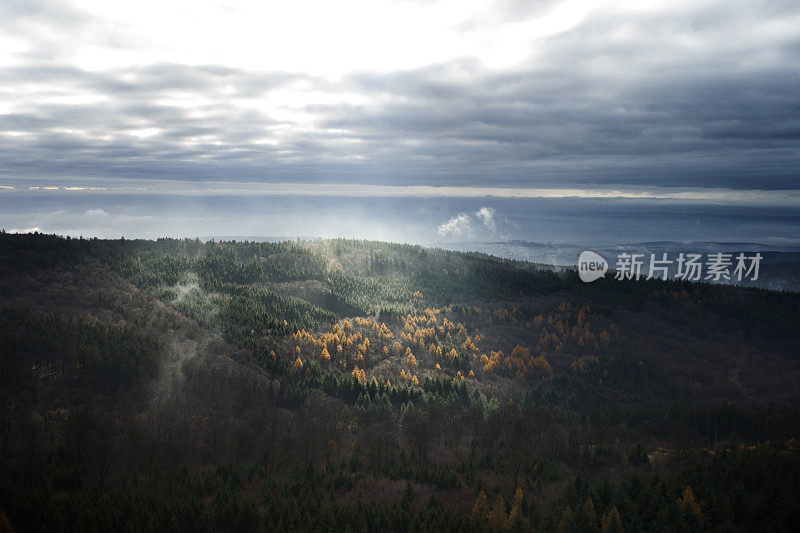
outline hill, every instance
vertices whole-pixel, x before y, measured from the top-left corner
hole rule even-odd
[[[799,294],[683,282],[602,280],[584,285],[573,271],[488,256],[380,242],[337,240],[302,242],[202,242],[198,240],[116,241],[1,234],[0,245],[0,352],[2,359],[0,430],[0,516],[18,530],[127,529],[229,530],[278,529],[462,529],[609,530],[784,528],[798,518],[799,455],[794,440],[800,433],[797,384],[800,379],[800,298]]]

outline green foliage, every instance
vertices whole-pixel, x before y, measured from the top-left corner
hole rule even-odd
[[[75,318],[62,318],[56,315],[36,315],[27,311],[12,309],[0,309],[0,382],[5,386],[22,387],[31,386],[39,380],[61,382],[94,388],[109,393],[115,392],[118,387],[151,378],[155,375],[162,348],[159,342],[136,331],[117,326],[88,322]]]

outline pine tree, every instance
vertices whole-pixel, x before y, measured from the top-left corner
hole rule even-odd
[[[524,519],[522,515],[522,509],[524,497],[524,493],[519,486],[515,492],[513,505],[508,517],[508,527],[520,529],[525,528],[529,526]]]
[[[688,521],[693,525],[700,526],[703,521],[703,515],[699,504],[696,500],[693,491],[688,484],[682,496],[678,501],[680,507],[687,516]]]
[[[476,498],[472,513],[474,517],[482,519],[486,519],[485,518],[488,512],[488,500],[485,493],[482,489],[478,494]]]
[[[508,522],[508,517],[506,514],[506,509],[505,502],[501,494],[498,494],[490,512],[489,512],[487,520],[490,527],[491,528],[496,531],[506,529]]]
[[[567,506],[563,513],[561,518],[558,523],[557,532],[560,533],[568,533],[573,530],[574,526],[573,514],[570,506]]]
[[[593,501],[590,496],[579,510],[580,511],[573,514],[573,518],[575,529],[579,531],[597,531],[598,529],[596,511]]]
[[[602,523],[602,533],[624,533],[624,530],[621,518],[618,511],[616,506],[603,516]]]

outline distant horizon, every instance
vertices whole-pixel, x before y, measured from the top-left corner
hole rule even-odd
[[[587,250],[602,257],[607,263],[610,271],[618,270],[621,254],[639,254],[642,277],[646,277],[651,260],[662,260],[665,255],[670,260],[669,279],[676,275],[676,260],[680,254],[695,254],[707,261],[716,254],[729,254],[732,265],[740,254],[751,259],[759,253],[760,276],[753,280],[738,281],[733,278],[717,280],[710,283],[732,284],[781,291],[800,292],[800,245],[769,245],[760,243],[669,241],[583,245],[571,243],[541,243],[518,240],[495,241],[483,240],[423,243],[404,241],[385,241],[365,239],[367,241],[420,247],[453,252],[484,254],[491,257],[525,262],[556,271],[564,269],[575,269],[583,252]],[[207,235],[203,236],[180,236],[166,237],[178,240],[198,240],[204,243],[231,243],[256,242],[313,244],[340,239],[335,237],[232,235]],[[81,238],[90,242],[95,238],[89,234],[76,237],[39,232],[39,234],[64,238]],[[152,242],[158,239],[142,239],[134,237],[122,237],[126,240],[143,240]],[[703,278],[694,281],[701,283],[709,283],[707,279]],[[120,238],[103,239],[114,241]],[[360,239],[341,239],[345,241]]]
[[[107,240],[157,240],[161,238],[199,240],[203,242],[244,242],[310,242],[334,240],[359,240],[416,246],[448,249],[447,246],[486,245],[515,245],[550,247],[571,247],[583,250],[588,246],[572,242],[558,242],[552,241],[544,242],[515,239],[494,240],[490,239],[439,241],[428,244],[405,240],[385,240],[354,237],[339,237],[304,235],[292,235],[276,236],[252,234],[208,235],[196,235],[145,237],[122,235],[118,237],[99,237],[91,234],[71,235],[49,232],[37,227],[22,230],[1,228],[0,230],[8,234],[37,234],[67,238],[75,238]],[[613,244],[602,244],[599,248],[620,247],[618,248],[653,245],[663,246],[670,245],[692,246],[713,245],[728,247],[743,247],[740,251],[753,251],[800,252],[800,240],[794,243],[779,244],[759,242],[672,240],[662,240],[658,241],[623,241]]]

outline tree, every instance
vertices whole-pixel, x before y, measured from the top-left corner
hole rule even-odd
[[[624,533],[624,530],[621,518],[616,506],[603,516],[602,523],[602,533]]]
[[[699,527],[703,522],[703,514],[700,506],[696,499],[693,491],[689,485],[687,485],[682,497],[677,501],[686,518],[689,523]]]
[[[590,496],[579,510],[579,512],[573,514],[573,519],[576,530],[584,532],[594,531],[598,531],[596,511],[593,501]]]
[[[487,520],[489,527],[495,531],[506,529],[508,524],[508,517],[506,513],[506,507],[504,499],[502,495],[498,494],[493,505],[491,510],[488,514]]]
[[[475,518],[485,519],[488,512],[488,500],[485,493],[482,489],[478,494],[475,501],[473,509],[472,514]]]
[[[407,443],[419,463],[422,464],[427,460],[429,448],[433,443],[436,437],[436,428],[430,416],[418,409],[411,409],[405,415],[403,421],[403,432]]]
[[[574,523],[572,511],[570,506],[567,506],[564,511],[561,518],[558,523],[557,532],[560,533],[568,533],[574,530]]]

